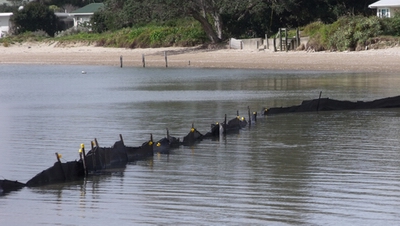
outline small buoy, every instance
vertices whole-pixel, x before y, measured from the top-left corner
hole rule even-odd
[[[82,74],[86,74],[87,72],[86,71],[82,71]]]

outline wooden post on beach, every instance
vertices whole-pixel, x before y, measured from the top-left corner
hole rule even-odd
[[[273,42],[273,51],[276,52],[277,51],[276,46],[276,38],[274,35]]]
[[[120,59],[120,66],[122,69],[123,65],[123,58],[121,54]]]
[[[288,35],[287,28],[285,28],[285,47],[287,53],[288,51]]]
[[[269,45],[268,36],[269,35],[265,34],[266,46],[267,49],[269,49]]]
[[[283,45],[282,40],[282,30],[283,29],[279,28],[279,35],[280,47],[280,51],[284,51],[282,49],[283,46],[282,43]]]
[[[296,28],[296,47],[297,49],[300,45],[300,35],[299,28]]]
[[[143,68],[145,68],[145,56],[146,55],[142,54],[142,60]]]
[[[164,55],[166,68],[168,67],[167,52],[165,51],[164,51]]]

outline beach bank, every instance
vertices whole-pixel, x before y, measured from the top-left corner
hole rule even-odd
[[[0,46],[0,64],[49,64],[72,65],[99,65],[120,66],[122,60],[124,67],[143,67],[143,57],[145,62],[145,67],[183,67],[206,68],[230,68],[284,70],[319,71],[354,72],[379,72],[386,73],[400,72],[400,47],[384,49],[353,52],[310,52],[302,51],[274,52],[270,50],[256,50],[252,51],[246,50],[222,49],[207,49],[195,47],[178,47],[158,48],[136,49],[114,48],[98,47],[91,45],[77,43],[75,44],[63,45],[56,43],[32,43],[14,44],[7,47]]]

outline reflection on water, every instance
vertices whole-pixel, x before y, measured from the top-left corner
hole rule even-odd
[[[328,225],[398,225],[400,217],[400,154],[398,150],[400,130],[398,126],[399,109],[379,109],[377,110],[307,113],[260,117],[251,127],[216,141],[206,140],[192,147],[180,147],[168,155],[157,155],[150,160],[130,164],[124,169],[105,175],[98,175],[79,181],[36,188],[26,188],[0,197],[0,225],[42,224],[47,225],[119,224],[152,225],[176,224],[223,225]],[[89,141],[96,137],[101,146],[111,146],[123,134],[126,145],[139,146],[152,134],[156,140],[165,136],[165,128],[169,128],[171,135],[181,138],[188,133],[193,122],[200,133],[210,131],[210,124],[223,120],[224,114],[234,118],[237,110],[246,117],[248,105],[254,111],[260,111],[264,107],[275,107],[299,104],[302,100],[317,98],[321,90],[323,97],[346,100],[369,100],[398,95],[399,79],[397,75],[353,74],[340,74],[309,72],[290,72],[246,70],[118,68],[90,66],[4,66],[0,67],[0,146],[0,177],[25,182],[54,163],[54,152],[63,153],[63,161],[77,160],[80,143],[90,145]],[[82,70],[88,71],[84,76]]]

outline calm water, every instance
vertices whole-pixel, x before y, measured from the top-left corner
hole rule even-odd
[[[204,141],[193,147],[181,147],[169,155],[159,155],[150,160],[128,165],[124,170],[107,175],[90,177],[86,180],[37,188],[26,188],[0,197],[0,225],[251,225],[400,225],[400,174],[399,127],[400,109],[307,113],[260,117],[255,125],[218,141]],[[101,146],[112,146],[121,133],[127,145],[138,146],[147,140],[152,132],[155,141],[165,136],[165,128],[169,128],[171,135],[181,138],[188,133],[192,123],[203,133],[209,131],[211,123],[222,121],[225,113],[232,119],[238,111],[247,117],[247,106],[258,113],[264,107],[275,107],[299,104],[302,100],[318,98],[320,90],[323,97],[346,100],[368,100],[399,95],[400,76],[391,74],[336,74],[332,73],[249,70],[177,69],[124,68],[97,66],[42,66],[0,65],[0,177],[24,182],[55,163],[55,151],[63,155],[62,161],[70,161],[78,158],[78,150],[82,142],[88,147],[92,139],[97,138]],[[83,69],[88,74],[80,74]]]

